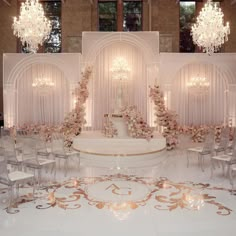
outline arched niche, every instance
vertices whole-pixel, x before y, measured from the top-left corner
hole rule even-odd
[[[36,63],[32,64],[19,74],[17,79],[14,84],[15,90],[16,114],[15,118],[17,126],[21,126],[25,124],[41,124],[56,125],[62,123],[65,115],[70,111],[70,102],[69,83],[63,72],[56,66],[51,64],[45,63]],[[51,87],[39,86],[33,87],[33,84],[35,84],[40,80],[45,80],[45,79],[49,81],[52,85]]]
[[[224,100],[224,104],[221,108],[221,115],[216,117],[219,118],[219,122],[223,122],[227,123],[229,119],[233,119],[233,124],[236,125],[236,105],[235,101],[236,97],[236,69],[235,65],[236,61],[236,53],[218,53],[211,56],[201,53],[190,53],[186,54],[180,53],[160,53],[160,62],[159,83],[167,99],[166,103],[167,103],[169,109],[175,110],[172,102],[176,94],[178,94],[176,90],[172,90],[173,86],[172,85],[180,72],[184,68],[188,68],[189,65],[197,64],[206,65],[210,67],[214,66],[215,70],[221,75],[221,82],[224,81],[224,85],[220,92],[225,91]],[[197,123],[201,123],[199,120]],[[219,108],[221,103],[219,103]],[[215,122],[214,120],[211,122]],[[187,111],[186,109],[183,110]],[[223,119],[222,114],[224,117]]]
[[[72,92],[77,85],[80,77],[80,60],[81,56],[78,54],[33,54],[4,54],[4,76],[3,80],[4,94],[4,126],[9,127],[15,125],[21,125],[23,121],[31,123],[45,123],[56,124],[61,122],[64,115],[73,108],[74,104]],[[32,81],[42,72],[51,76],[57,87],[60,82],[62,90],[55,92],[46,97],[40,95],[40,93],[35,91],[32,86]],[[53,115],[51,112],[50,118],[42,114],[46,112],[41,113],[41,115],[31,109],[27,109],[22,100],[31,101],[31,106],[35,102],[34,109],[38,108],[42,110],[56,109]],[[54,106],[61,101],[62,106]],[[38,116],[40,119],[33,118]],[[56,77],[60,78],[57,81]]]
[[[187,64],[180,68],[172,81],[171,88],[171,109],[175,110],[179,117],[179,123],[182,125],[213,125],[218,124],[227,123],[228,115],[228,99],[227,92],[229,87],[228,82],[227,74],[223,71],[216,65],[209,63],[200,62],[196,63]],[[209,88],[206,90],[199,93],[195,91],[192,91],[188,85],[191,81],[192,78],[205,78],[209,83]]]
[[[90,94],[87,105],[87,117],[88,125],[95,129],[101,129],[103,126],[103,120],[104,114],[113,113],[117,90],[119,86],[119,82],[113,80],[111,69],[113,61],[118,57],[124,58],[127,62],[130,68],[130,72],[126,81],[122,81],[122,86],[124,87],[125,103],[127,105],[136,105],[144,118],[150,123],[152,111],[150,101],[148,97],[149,86],[154,84],[158,71],[159,49],[159,36],[158,32],[142,32],[130,33],[116,32],[112,33],[92,32],[85,32],[83,35],[83,48],[82,52],[83,56],[83,63],[86,64],[92,65],[94,69],[93,77],[90,83]]]

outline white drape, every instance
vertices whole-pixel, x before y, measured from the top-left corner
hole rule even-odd
[[[17,106],[16,117],[17,125],[20,126],[26,123],[35,124],[48,124],[52,125],[59,124],[63,121],[65,114],[69,112],[69,89],[67,81],[65,78],[63,73],[55,66],[50,64],[45,64],[42,63],[38,64],[34,64],[25,70],[17,80],[15,85],[16,91],[16,102]],[[52,88],[48,90],[48,92],[44,94],[38,89],[32,87],[32,83],[38,78],[43,77],[50,79],[54,84]]]
[[[236,125],[236,102],[235,104],[236,98],[236,87],[235,85],[231,85],[230,87],[229,85],[229,90],[227,91],[226,96],[228,97],[229,101],[229,121],[231,121],[233,126],[235,127]]]
[[[104,115],[105,114],[114,112],[116,97],[120,81],[113,79],[111,70],[113,62],[117,57],[122,57],[127,61],[130,71],[128,75],[128,79],[121,81],[124,95],[124,105],[136,105],[145,120],[147,117],[148,85],[148,79],[147,66],[145,63],[145,59],[141,50],[134,46],[125,43],[119,42],[110,45],[101,50],[96,59],[92,81],[89,82],[90,90],[90,95],[87,104],[87,114],[91,114],[91,121],[87,115],[88,126],[92,126],[93,129],[103,129]]]
[[[176,111],[179,117],[179,123],[183,125],[206,125],[219,124],[225,122],[227,118],[228,114],[228,100],[226,94],[228,87],[227,81],[224,74],[215,66],[210,64],[191,64],[182,68],[176,76],[177,77],[173,80],[171,94],[171,109]],[[192,77],[198,77],[196,76],[205,77],[208,79],[210,83],[209,92],[205,95],[195,95],[190,92],[187,86],[187,84]]]

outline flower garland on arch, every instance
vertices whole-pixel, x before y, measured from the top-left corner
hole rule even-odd
[[[164,127],[163,133],[162,133],[165,138],[166,138],[166,142],[167,150],[171,150],[175,148],[178,143],[178,133],[177,114],[174,112],[166,109],[164,102],[164,98],[159,86],[155,86],[152,88],[150,88],[150,93],[149,95],[155,105],[155,111],[156,119],[155,123],[159,125]]]
[[[65,146],[69,148],[72,146],[74,137],[79,135],[81,132],[83,125],[86,124],[85,115],[85,103],[87,99],[89,94],[88,89],[88,83],[92,73],[92,69],[91,67],[87,67],[84,73],[82,73],[82,78],[78,86],[73,93],[76,98],[75,108],[66,116],[60,130],[61,133],[63,133],[64,137]]]

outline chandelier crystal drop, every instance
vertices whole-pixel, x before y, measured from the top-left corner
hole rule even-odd
[[[119,79],[121,80],[126,79],[128,78],[128,74],[130,71],[130,69],[127,62],[124,58],[120,57],[117,57],[113,62],[112,66],[111,71],[113,75],[113,79]]]
[[[40,4],[38,0],[27,0],[21,4],[20,11],[20,15],[18,19],[14,16],[14,21],[12,26],[14,35],[15,35],[20,38],[23,46],[26,42],[27,49],[31,52],[36,53],[38,49],[38,46],[43,44],[43,43],[48,37],[50,33],[52,28],[51,23],[45,16],[42,4]]]
[[[200,76],[191,78],[190,82],[188,82],[187,86],[189,90],[192,94],[198,95],[202,95],[206,94],[209,90],[210,83],[209,82],[205,77],[198,77]]]
[[[207,2],[204,6],[199,15],[197,18],[197,22],[192,26],[191,33],[193,38],[193,42],[198,46],[203,49],[203,52],[205,52],[210,55],[218,51],[225,41],[228,41],[228,36],[230,33],[230,29],[228,21],[224,27],[224,23],[223,19],[224,15],[220,8],[215,4],[217,3],[213,4],[212,0],[207,0]]]
[[[32,87],[36,88],[40,93],[40,94],[45,95],[49,93],[50,91],[55,85],[51,80],[45,77],[42,77],[35,79],[33,83],[32,82]]]

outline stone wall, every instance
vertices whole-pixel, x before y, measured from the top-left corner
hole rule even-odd
[[[222,10],[224,13],[225,17],[225,21],[228,21],[230,25],[230,27],[231,33],[230,33],[228,42],[224,45],[224,52],[236,52],[236,3],[232,5],[231,1],[230,0],[226,0],[221,3],[222,9]]]
[[[150,4],[152,4],[151,7],[151,30],[154,31],[159,31],[161,35],[162,34],[167,35],[172,38],[172,52],[179,52],[179,6],[176,2],[175,0],[152,0]]]
[[[62,52],[81,52],[82,34],[83,31],[91,31],[93,27],[94,28],[92,24],[94,16],[93,11],[94,6],[93,6],[89,0],[71,0],[69,1],[65,1],[62,5]]]

